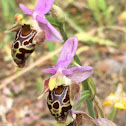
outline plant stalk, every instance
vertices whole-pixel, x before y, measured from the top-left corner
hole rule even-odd
[[[86,100],[86,102],[88,110],[89,113],[92,118],[96,119],[95,113],[92,101],[90,101]],[[83,89],[85,90],[89,90],[89,88],[87,80],[86,80],[82,82]]]
[[[109,120],[114,121],[116,120],[117,112],[118,114],[118,109],[114,107],[112,110],[112,111],[108,117]]]

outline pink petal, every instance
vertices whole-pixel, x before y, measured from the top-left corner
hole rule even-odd
[[[48,83],[49,83],[49,79],[47,79],[46,81],[45,79],[43,91],[42,92],[38,98],[39,99],[41,99],[45,93],[49,90]]]
[[[104,118],[98,118],[97,120],[99,124],[99,126],[118,126],[116,124],[109,120]]]
[[[40,28],[46,32],[46,38],[48,41],[57,42],[63,42],[63,41],[61,34],[47,21],[49,20],[45,20],[47,19],[43,16],[43,17],[38,16],[40,15],[36,15],[36,20],[37,20],[40,27]]]
[[[52,6],[55,0],[38,0],[38,2],[37,3],[34,11],[38,14],[41,15],[48,13]]]
[[[89,66],[82,66],[80,67],[74,67],[67,69],[69,70],[64,70],[62,71],[64,75],[66,75],[68,78],[77,83],[79,83],[85,80],[89,77],[90,77],[93,72],[93,68]]]
[[[57,70],[53,68],[48,68],[50,69],[45,69],[41,71],[47,73],[53,73],[54,75],[57,71]]]
[[[20,7],[26,14],[31,15],[33,14],[33,11],[32,11],[22,4],[19,4]]]
[[[76,37],[72,37],[68,39],[63,46],[62,50],[58,59],[56,67],[59,68],[61,68],[66,69],[68,66],[72,61],[74,56],[77,49],[78,43],[78,38]]]

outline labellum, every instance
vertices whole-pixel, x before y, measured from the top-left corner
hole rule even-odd
[[[64,122],[66,119],[68,114],[72,107],[70,103],[69,90],[70,90],[68,86],[58,86],[58,88],[54,89],[51,91],[49,91],[47,102],[48,107],[51,113],[55,118],[58,122]]]
[[[35,48],[35,42],[34,44],[33,40],[37,32],[35,31],[37,30],[32,30],[30,27],[30,25],[25,25],[25,24],[19,28],[16,32],[16,35],[12,45],[12,49],[11,50],[13,59],[18,66],[20,67],[24,67],[26,59],[31,55]]]
[[[25,63],[27,59],[32,53],[34,51],[35,47],[36,44],[41,45],[45,42],[46,38],[46,34],[45,31],[42,30],[38,31],[39,30],[32,27],[32,26],[27,24],[27,25],[25,24],[21,25],[20,22],[18,22],[12,26],[9,30],[9,32],[16,32],[15,38],[12,45],[11,52],[13,59],[18,66],[20,67],[24,67],[25,65]]]

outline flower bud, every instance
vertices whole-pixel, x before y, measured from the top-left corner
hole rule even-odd
[[[53,5],[51,9],[51,10],[53,17],[57,19],[57,21],[61,22],[62,23],[66,22],[65,21],[65,16],[63,10],[59,7],[55,5]]]
[[[8,31],[5,32],[7,33],[12,32],[16,32],[16,34],[12,45],[11,52],[13,59],[18,66],[19,67],[24,67],[25,65],[25,63],[27,59],[33,52],[35,48],[36,44],[41,45],[45,42],[46,38],[46,34],[45,31],[44,31],[39,28],[38,27],[35,22],[32,21],[32,22],[28,20],[25,20],[21,14],[15,14],[17,15],[13,18],[17,21]]]
[[[14,20],[18,22],[19,24],[23,26],[24,25],[29,25],[30,24],[31,26],[32,20],[29,20],[31,19],[27,17],[23,14],[17,13],[14,18]]]

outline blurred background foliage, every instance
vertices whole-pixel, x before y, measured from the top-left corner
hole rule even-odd
[[[59,6],[64,10],[66,30],[69,37],[77,35],[79,39],[79,45],[77,53],[81,59],[82,63],[85,65],[92,65],[95,69],[93,77],[97,85],[97,93],[102,102],[107,95],[111,92],[116,90],[117,85],[120,83],[124,84],[124,89],[126,89],[125,79],[126,77],[126,69],[125,65],[126,61],[126,1],[124,0],[67,0],[65,1],[57,0],[56,3]],[[1,82],[16,74],[15,69],[15,65],[11,57],[11,45],[13,41],[15,33],[6,34],[5,31],[11,27],[15,23],[14,19],[15,13],[23,13],[19,7],[19,2],[24,4],[31,9],[34,9],[35,4],[37,0],[30,0],[28,1],[24,0],[1,0],[0,3],[0,65],[0,80]],[[57,55],[55,55],[49,59],[43,63],[43,62],[38,65],[33,69],[19,77],[14,79],[13,80],[8,87],[11,92],[11,97],[14,101],[14,107],[12,107],[11,112],[15,106],[20,108],[18,101],[22,102],[22,99],[26,97],[26,103],[24,103],[29,109],[29,103],[33,112],[34,110],[34,106],[37,102],[35,99],[40,93],[42,89],[42,85],[41,84],[45,78],[49,77],[49,75],[41,73],[41,69],[46,68],[52,65],[55,65],[57,59]],[[49,54],[62,46],[62,44],[47,42],[42,47],[37,46],[35,51],[29,59],[26,65],[28,67],[40,58],[45,57]],[[45,115],[42,115],[37,111],[41,117],[42,118],[48,118],[43,125],[47,123],[49,119],[54,119],[48,115],[50,115],[42,100],[41,109]],[[126,113],[120,112],[121,118],[118,117],[117,123],[121,126],[126,125],[125,118]],[[111,109],[110,107],[109,109],[105,109],[105,113],[108,114]],[[3,96],[3,87],[1,90]],[[22,121],[21,126],[25,123]],[[33,125],[38,126],[35,122]],[[15,89],[17,85],[18,91]],[[33,121],[39,123],[39,122],[35,120]],[[33,99],[30,98],[34,95]],[[52,121],[52,124],[56,123]],[[30,125],[34,122],[30,122]]]

